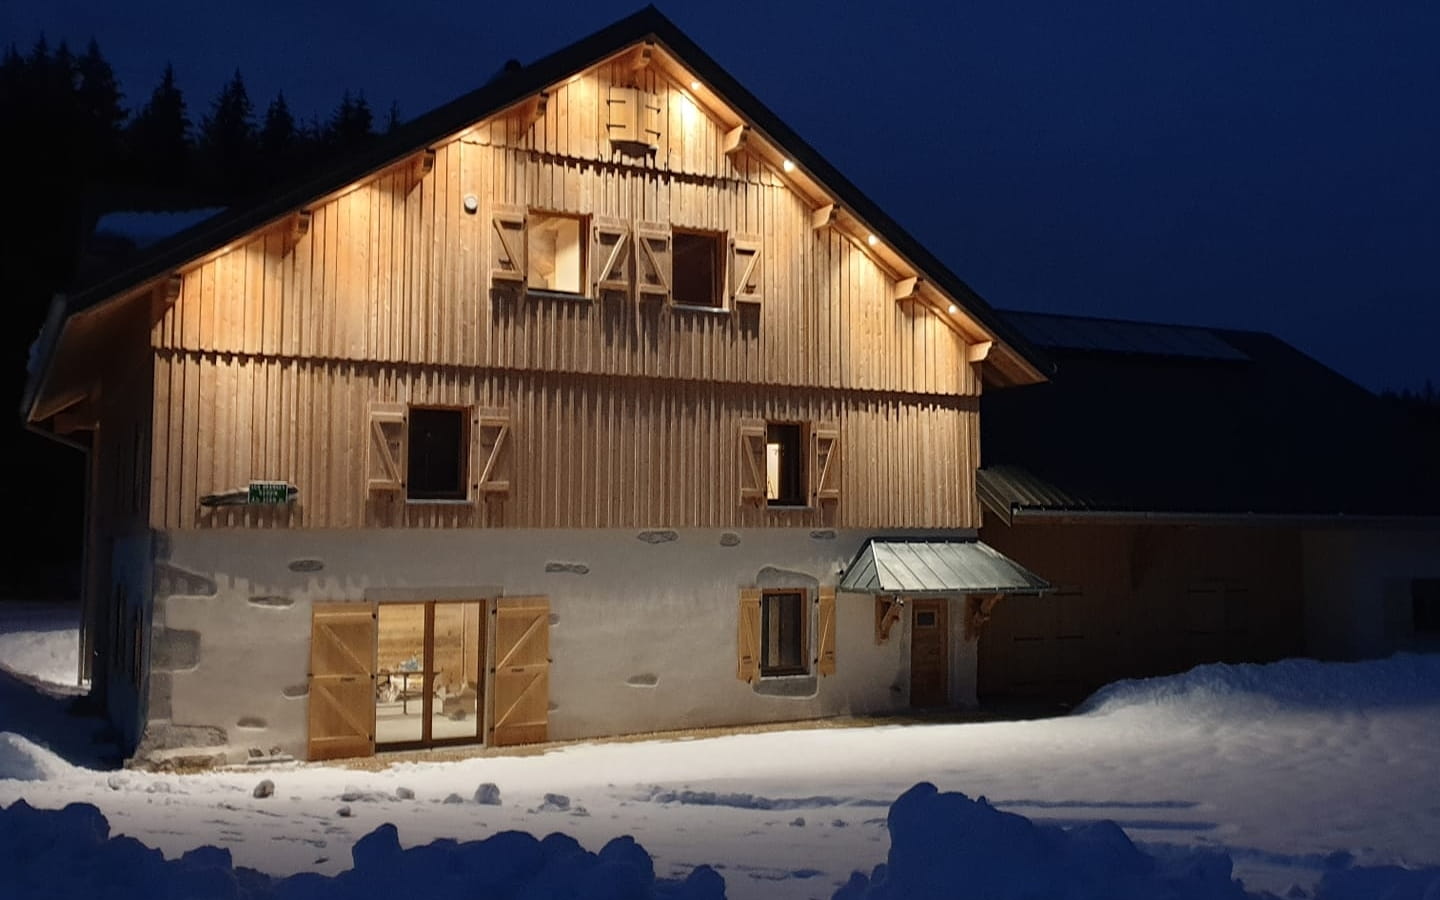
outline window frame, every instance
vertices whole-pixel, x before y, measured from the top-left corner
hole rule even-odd
[[[592,229],[591,216],[587,214],[544,208],[528,207],[526,211],[524,233],[525,274],[524,289],[527,296],[574,300],[593,299],[593,291],[590,279]],[[556,288],[534,286],[530,281],[537,269],[536,264],[537,255],[532,252],[532,240],[543,220],[562,219],[576,222],[578,230],[577,243],[579,254],[578,291],[569,291]]]
[[[678,227],[672,224],[670,230],[671,308],[698,312],[727,313],[731,311],[729,302],[726,258],[729,244],[726,232],[696,228]],[[679,242],[683,239],[704,239],[712,243],[713,265],[710,290],[712,303],[697,302],[692,298],[681,299],[679,291],[680,281],[677,273],[681,271]]]
[[[812,643],[811,635],[812,625],[810,610],[812,606],[809,589],[798,588],[785,588],[762,589],[760,599],[760,642],[756,670],[760,679],[810,676],[811,672],[810,652]],[[795,597],[798,605],[798,665],[770,664],[767,660],[769,653],[769,611],[772,598]]]
[[[473,437],[470,411],[468,407],[439,404],[410,404],[406,410],[405,437],[406,447],[404,492],[406,504],[419,504],[468,503],[472,501],[470,485],[472,447]],[[459,420],[459,428],[457,452],[457,488],[453,491],[424,491],[425,496],[417,496],[415,492],[415,469],[418,443],[415,438],[416,413],[452,412]]]

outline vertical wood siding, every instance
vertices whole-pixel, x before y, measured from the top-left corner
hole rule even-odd
[[[974,400],[980,388],[962,339],[931,311],[894,300],[895,280],[851,240],[830,230],[813,230],[809,206],[762,162],[722,152],[725,130],[655,72],[614,65],[590,72],[555,91],[539,121],[497,118],[438,148],[428,174],[402,164],[312,209],[307,232],[295,240],[285,225],[260,234],[185,272],[180,297],[153,327],[156,416],[151,517],[156,528],[237,524],[322,527],[409,526],[728,526],[732,525],[977,526],[972,477],[979,449]],[[491,296],[492,214],[501,204],[761,237],[761,305],[720,313],[671,308],[653,300]],[[381,400],[510,407],[515,418],[519,483],[504,506],[375,508],[362,489],[367,403]],[[738,508],[735,423],[747,415],[841,422],[844,493],[836,512],[782,513]],[[608,87],[634,78],[661,102],[659,149],[647,158],[623,158],[604,135]],[[264,478],[299,484],[302,500],[295,510],[201,512],[198,496]],[[464,210],[467,194],[479,200],[476,213]]]
[[[187,393],[212,398],[194,420],[198,429],[225,438],[210,445],[193,440],[194,431],[175,419],[156,434],[155,463],[170,488],[152,506],[156,527],[491,527],[979,527],[969,453],[978,417],[973,398],[770,388],[684,381],[530,372],[491,372],[347,362],[296,362],[280,359],[162,352],[156,356],[155,381],[161,394]],[[365,491],[369,404],[376,402],[504,408],[510,413],[513,460],[509,498],[467,504],[414,502]],[[840,424],[840,500],[802,511],[740,506],[740,422],[755,418]],[[204,493],[245,485],[251,479],[289,480],[300,488],[300,501],[291,508],[198,507]],[[278,401],[264,406],[245,401],[261,393]]]

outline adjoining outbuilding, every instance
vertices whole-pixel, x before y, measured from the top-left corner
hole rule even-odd
[[[1043,603],[1018,597],[1000,604],[980,644],[979,687],[982,697],[1018,696],[1070,700],[1114,679],[1168,673],[1209,661],[1259,661],[1298,654],[1337,659],[1379,656],[1398,650],[1440,648],[1440,450],[1419,422],[1272,335],[1254,332],[1006,311],[1004,318],[1055,363],[1048,383],[984,397],[985,464],[978,476],[986,542],[1055,583]]]

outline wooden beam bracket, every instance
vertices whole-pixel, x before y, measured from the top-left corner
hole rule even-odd
[[[991,619],[994,610],[1004,594],[992,594],[990,595],[969,595],[966,599],[966,605],[964,627],[964,639],[968,641],[978,640]]]

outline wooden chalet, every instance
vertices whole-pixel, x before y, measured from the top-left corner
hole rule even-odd
[[[649,8],[423,116],[342,165],[188,229],[119,270],[56,299],[24,403],[26,422],[90,458],[82,667],[138,757],[337,757],[452,742],[494,745],[974,703],[976,627],[999,594],[1043,590],[1045,582],[977,542],[980,391],[1042,381],[1040,358],[1001,318],[659,13]]]
[[[1042,602],[1018,596],[998,606],[979,643],[978,687],[982,700],[1008,696],[1072,702],[1111,680],[1172,673],[1207,662],[1255,662],[1295,655],[1345,659],[1440,647],[1440,449],[1397,409],[1280,340],[1264,333],[1006,311],[1005,319],[1055,365],[1046,384],[985,396],[986,460],[977,480],[985,511],[983,538],[999,550],[1045,573],[1055,586]]]

